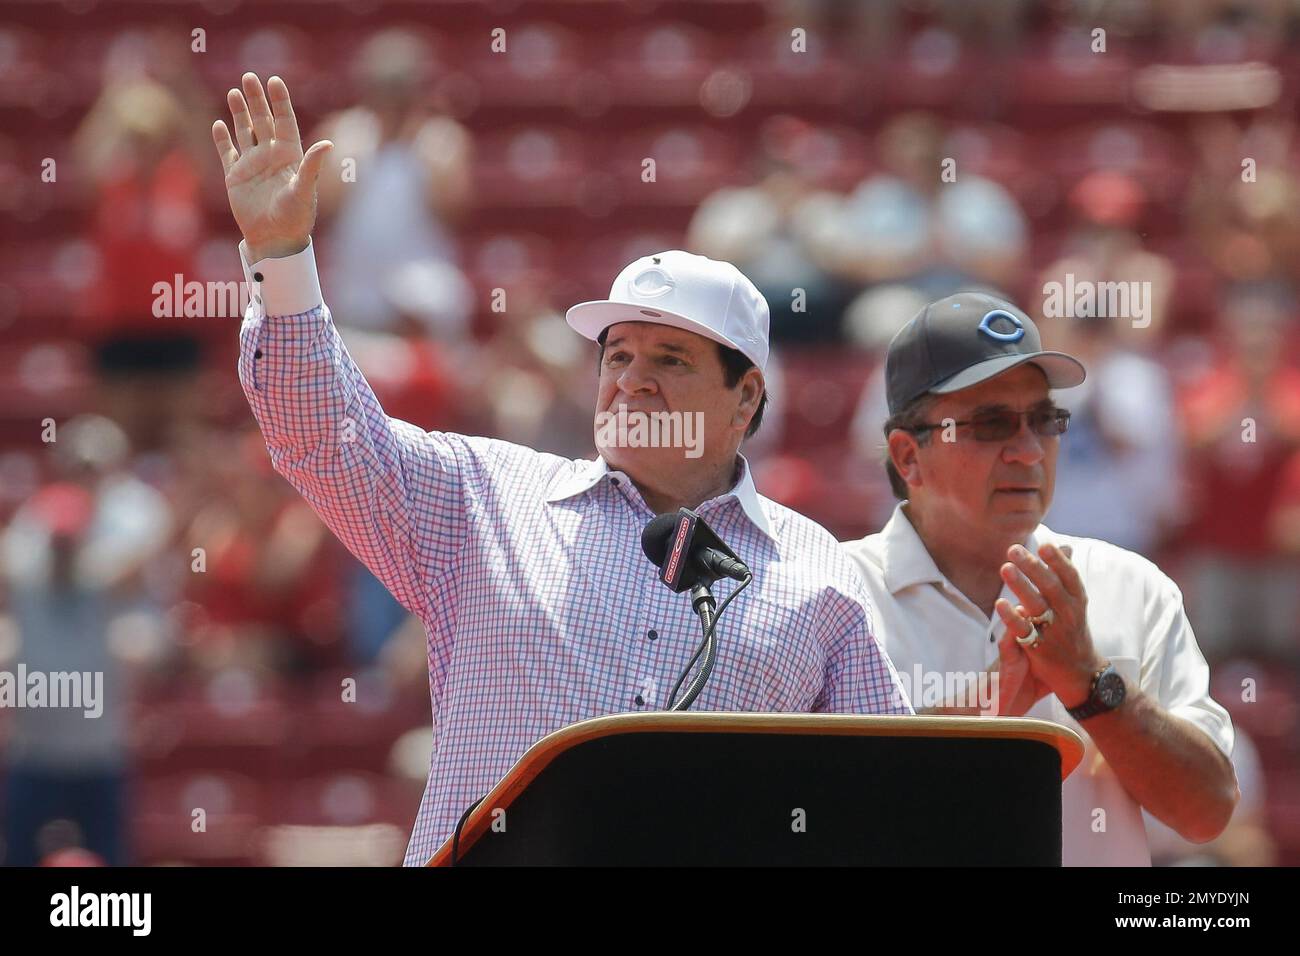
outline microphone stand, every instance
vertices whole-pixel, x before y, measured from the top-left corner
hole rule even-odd
[[[679,689],[697,660],[704,654],[705,660],[697,677],[691,684],[687,694],[679,704],[670,706],[669,711],[684,711],[700,693],[712,670],[717,649],[716,627],[718,621],[730,602],[752,583],[753,575],[746,571],[738,586],[723,600],[714,613],[715,603],[707,583],[699,583],[692,587],[692,607],[701,618],[705,634],[704,640],[678,679],[669,698],[670,705]]]
[[[715,629],[716,621],[716,602],[707,583],[702,581],[692,586],[691,591],[692,608],[700,618],[704,636],[701,644],[679,678],[670,695],[669,702],[673,700],[690,670],[703,653],[704,659],[701,669],[681,700],[669,707],[669,711],[686,711],[698,696],[711,673],[716,658],[717,644]]]

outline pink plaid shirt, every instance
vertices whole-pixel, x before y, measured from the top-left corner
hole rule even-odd
[[[434,740],[428,781],[405,857],[405,865],[422,865],[451,834],[463,809],[489,791],[533,742],[570,723],[605,714],[663,709],[675,678],[694,652],[701,632],[686,595],[669,592],[639,547],[641,529],[654,515],[627,476],[597,461],[571,460],[495,439],[427,431],[388,417],[341,341],[323,303],[311,248],[295,256],[243,265],[255,293],[241,329],[239,377],[276,469],[298,490],[332,531],[426,627]],[[911,714],[892,666],[874,638],[866,588],[832,536],[814,522],[757,494],[743,458],[741,478],[730,493],[702,503],[697,510],[753,569],[754,581],[721,618],[717,666],[693,710]],[[735,584],[725,580],[714,587],[719,603]]]

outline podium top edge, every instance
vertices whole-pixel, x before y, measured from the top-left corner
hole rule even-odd
[[[702,712],[655,712],[651,713],[623,713],[594,717],[568,725],[541,738],[530,750],[539,751],[567,747],[586,739],[610,734],[644,732],[691,733],[770,733],[845,734],[871,736],[915,736],[1031,739],[1050,744],[1061,752],[1064,763],[1077,747],[1078,755],[1069,768],[1082,758],[1083,740],[1075,731],[1061,724],[1037,718],[997,718],[974,716],[923,716],[901,715],[878,716],[845,714]]]

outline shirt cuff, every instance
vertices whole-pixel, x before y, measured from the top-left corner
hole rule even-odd
[[[253,302],[264,315],[295,315],[308,312],[324,304],[310,236],[306,248],[296,254],[281,258],[268,257],[250,264],[246,242],[242,240],[239,245],[240,259]]]

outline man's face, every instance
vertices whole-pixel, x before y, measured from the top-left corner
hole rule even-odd
[[[923,487],[912,491],[927,512],[953,527],[955,533],[973,534],[994,544],[1008,539],[1021,540],[1037,527],[1051,503],[1060,437],[1036,435],[1022,416],[1017,432],[1005,441],[977,441],[969,425],[946,430],[956,441],[945,441],[945,428],[931,430],[929,440],[915,452]],[[982,415],[1007,410],[1021,412],[1052,407],[1045,375],[1039,368],[1030,363],[959,392],[937,396],[926,422],[965,422]]]
[[[693,462],[716,461],[734,453],[749,417],[741,411],[745,379],[728,389],[717,343],[695,333],[648,322],[623,322],[609,328],[602,357],[595,420],[597,446],[611,466],[627,470],[672,468]],[[629,433],[630,441],[611,441],[608,428],[602,433],[602,422],[618,412],[621,405],[630,413],[673,413],[673,423],[681,428],[671,435],[682,440],[668,447],[647,447],[636,443],[634,433]]]

